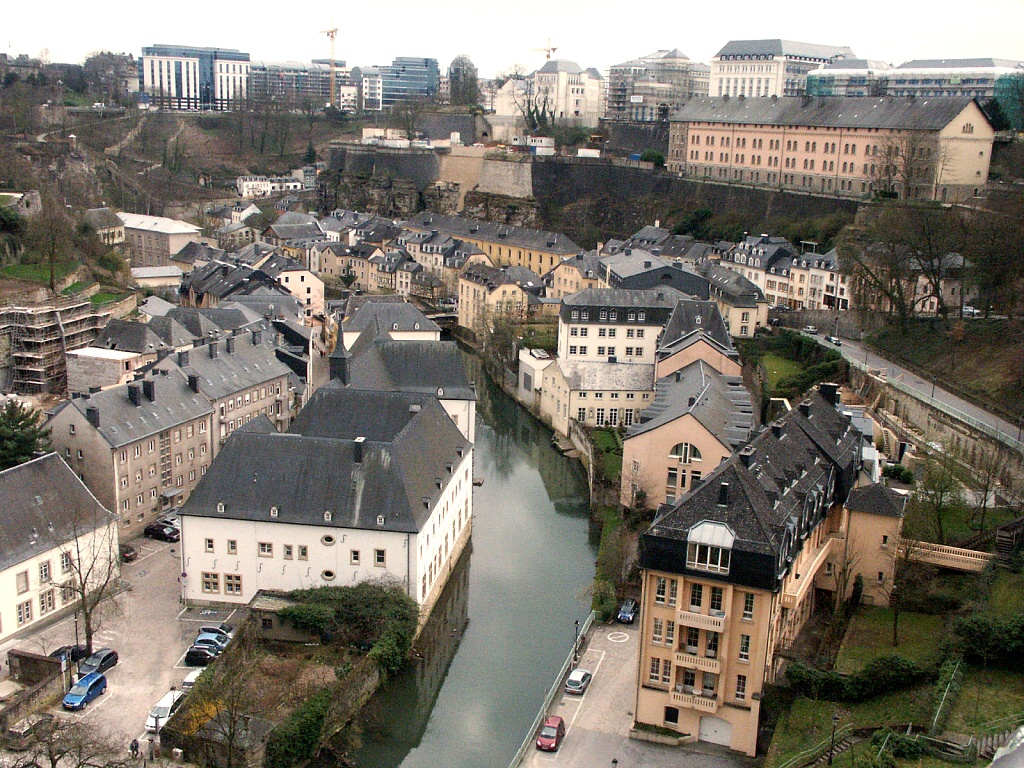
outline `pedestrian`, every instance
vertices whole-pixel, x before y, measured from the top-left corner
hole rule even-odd
[[[130,745],[130,749],[131,757],[133,760],[137,759],[139,752],[140,745],[137,738],[131,741]]]

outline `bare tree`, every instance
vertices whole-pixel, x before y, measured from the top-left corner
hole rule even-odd
[[[83,722],[64,719],[55,719],[38,731],[37,739],[28,752],[7,764],[9,768],[125,768],[131,762],[128,752],[99,735],[96,728]]]
[[[848,530],[842,541],[843,547],[841,555],[833,562],[832,571],[835,587],[833,598],[832,612],[825,630],[823,642],[827,668],[832,668],[837,660],[846,624],[850,614],[849,594],[860,558],[859,549],[851,533]]]
[[[49,286],[52,293],[57,293],[56,284],[57,267],[71,257],[73,233],[72,223],[63,209],[51,198],[44,201],[43,209],[41,213],[29,220],[27,238],[29,246],[35,253],[46,261],[49,267]]]
[[[85,644],[89,653],[93,653],[93,638],[100,625],[97,609],[103,600],[115,590],[120,577],[118,536],[115,518],[98,506],[92,511],[77,510],[74,518],[73,537],[70,541],[60,543],[62,573],[70,576],[62,586],[62,598],[65,602],[73,600],[77,603],[76,611],[81,615]]]
[[[937,544],[945,544],[947,519],[953,514],[963,510],[965,503],[963,495],[963,487],[956,474],[956,460],[948,450],[936,455],[929,455],[926,460],[925,473],[908,505],[912,518],[925,528]]]

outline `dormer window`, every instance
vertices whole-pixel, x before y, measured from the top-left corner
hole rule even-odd
[[[599,313],[599,320],[602,321],[607,321],[608,317],[608,315],[607,310],[602,309]]]
[[[571,310],[571,319],[574,320],[578,320],[579,318],[579,310],[575,309]]]
[[[690,529],[687,536],[687,567],[691,569],[726,574],[730,571],[731,552],[735,539],[735,535],[727,524],[704,520]]]

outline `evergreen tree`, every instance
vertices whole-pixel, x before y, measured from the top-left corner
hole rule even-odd
[[[304,159],[305,164],[310,165],[315,163],[317,159],[315,148],[311,140],[308,144],[306,152]]]
[[[43,427],[43,413],[23,406],[11,398],[0,412],[0,472],[30,460],[36,452],[50,450],[50,430]]]

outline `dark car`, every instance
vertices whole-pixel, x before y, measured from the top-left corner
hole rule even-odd
[[[101,648],[95,652],[80,664],[80,673],[84,676],[94,673],[101,673],[117,665],[119,659],[118,654],[115,650],[108,648]]]
[[[127,563],[135,561],[138,556],[137,550],[132,545],[126,544],[120,545],[120,555],[122,563]]]
[[[541,750],[548,751],[556,751],[564,738],[566,730],[563,718],[559,716],[553,715],[546,718],[538,734],[536,741],[536,747]]]
[[[184,661],[185,665],[191,667],[204,667],[217,658],[218,650],[208,646],[191,646],[185,654]]]
[[[621,605],[617,615],[617,622],[631,624],[635,621],[638,610],[638,605],[636,600],[628,597]]]
[[[50,658],[66,658],[71,662],[76,662],[89,656],[88,651],[86,646],[82,645],[64,645],[49,653]]]
[[[158,523],[153,523],[146,526],[144,530],[144,536],[146,537],[168,542],[178,542],[180,539],[180,531],[176,528]]]
[[[101,674],[94,672],[80,678],[65,696],[62,703],[65,708],[71,710],[81,710],[96,698],[104,693],[107,687],[106,678]]]

